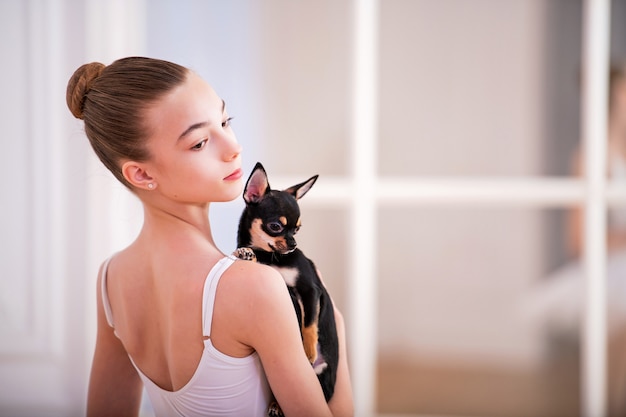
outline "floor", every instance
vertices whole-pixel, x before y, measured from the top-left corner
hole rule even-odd
[[[545,366],[535,370],[473,368],[469,366],[447,366],[440,364],[409,362],[391,358],[381,358],[378,370],[378,412],[382,414],[406,414],[451,415],[490,417],[572,417],[580,415],[579,403],[580,403],[579,391],[580,379],[577,355],[564,355],[549,361]]]
[[[542,364],[529,369],[459,365],[447,363],[421,362],[413,357],[408,359],[397,356],[379,357],[377,406],[379,414],[448,415],[486,417],[573,417],[581,415],[580,405],[581,401],[580,350],[577,343],[555,339],[551,344],[551,353],[546,355]],[[626,330],[609,338],[607,345],[607,414],[611,417],[626,417]]]

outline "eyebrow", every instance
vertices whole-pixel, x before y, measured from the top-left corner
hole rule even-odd
[[[193,131],[200,128],[207,126],[209,123],[208,121],[204,121],[202,122],[196,123],[191,125],[179,136],[178,140],[180,140]],[[223,114],[226,106],[226,105],[224,100],[222,98],[222,112]]]

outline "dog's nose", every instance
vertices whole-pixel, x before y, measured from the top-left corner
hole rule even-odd
[[[286,237],[286,243],[289,249],[293,250],[294,249],[297,247],[297,243],[295,239],[291,236],[290,235]]]

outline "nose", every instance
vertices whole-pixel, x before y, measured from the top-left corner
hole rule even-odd
[[[236,142],[234,145],[236,145],[230,150],[229,154],[231,155],[228,158],[229,161],[232,160],[236,159],[241,153],[243,148],[242,147],[239,143]]]
[[[288,233],[285,238],[287,246],[291,251],[297,247],[297,243],[295,239],[291,233]]]
[[[235,135],[230,135],[226,138],[223,153],[223,158],[227,161],[231,161],[237,158],[241,153],[243,148],[237,141]]]

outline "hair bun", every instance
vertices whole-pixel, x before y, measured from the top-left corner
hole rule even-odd
[[[67,105],[72,114],[79,119],[83,119],[83,114],[85,99],[87,94],[90,90],[94,82],[100,75],[105,68],[104,64],[97,62],[93,62],[80,66],[74,73],[67,84],[66,99]]]

